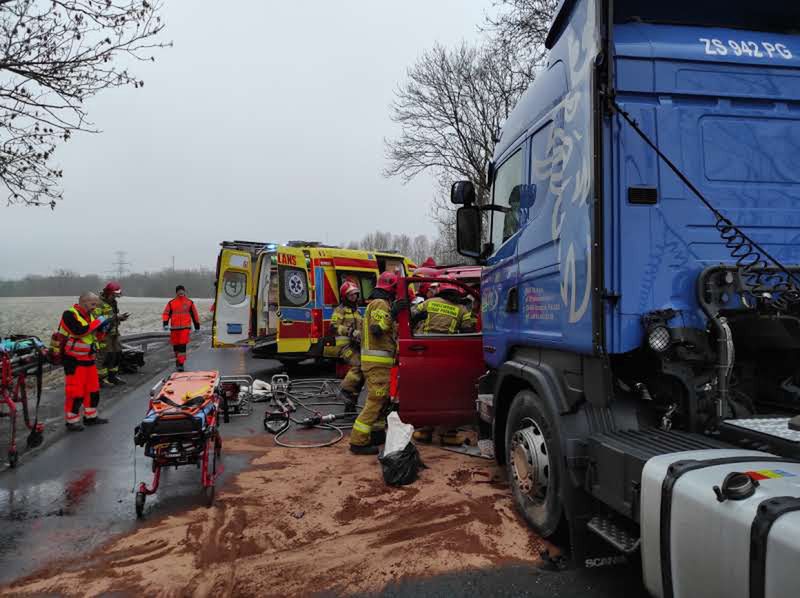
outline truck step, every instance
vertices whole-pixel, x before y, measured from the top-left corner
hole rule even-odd
[[[634,552],[639,548],[640,542],[640,537],[630,532],[623,525],[619,524],[612,518],[598,515],[592,518],[587,524],[587,528],[602,538],[616,549],[624,554],[630,554]]]
[[[781,456],[793,458],[800,458],[800,430],[794,429],[791,425],[792,419],[788,417],[761,416],[748,419],[735,419],[725,420],[720,426],[720,433],[722,437],[743,447],[771,452]]]

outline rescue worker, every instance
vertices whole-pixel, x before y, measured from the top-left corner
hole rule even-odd
[[[345,281],[340,288],[340,304],[335,308],[331,319],[336,345],[339,350],[339,358],[350,366],[348,372],[341,385],[340,398],[345,402],[345,412],[352,412],[356,408],[358,397],[364,384],[364,376],[361,369],[360,346],[362,323],[362,318],[358,310],[360,291],[357,285],[350,281]]]
[[[363,318],[361,337],[361,368],[365,377],[367,386],[367,398],[364,406],[354,423],[350,438],[350,450],[355,454],[372,455],[378,453],[378,446],[385,437],[385,419],[389,406],[389,391],[391,372],[395,360],[396,348],[396,325],[394,319],[398,305],[393,303],[396,295],[397,277],[393,272],[383,272],[378,279],[376,286],[372,293]]]
[[[471,310],[463,305],[462,289],[458,285],[447,283],[441,283],[435,296],[412,308],[411,323],[415,335],[422,334],[455,334],[459,332],[471,332],[475,330],[477,322]],[[441,444],[458,446],[463,444],[464,438],[457,430],[452,429],[446,431],[440,435]],[[431,442],[434,431],[432,427],[422,427],[414,432],[414,440],[425,442]]]
[[[118,376],[122,355],[122,349],[119,330],[119,323],[128,319],[129,313],[120,314],[117,301],[122,294],[121,286],[116,282],[111,281],[105,286],[100,296],[99,306],[92,312],[95,317],[104,316],[112,321],[107,330],[105,338],[97,339],[97,369],[101,385],[124,385],[126,381]]]
[[[471,310],[464,306],[461,288],[455,284],[447,283],[441,283],[434,295],[412,309],[411,321],[415,334],[455,334],[459,332],[471,332],[475,330],[476,320]]]
[[[193,323],[195,331],[199,331],[200,325],[198,313],[195,304],[186,295],[186,288],[179,284],[176,288],[176,296],[166,304],[162,316],[164,330],[170,329],[170,342],[173,347],[176,361],[176,371],[183,372],[186,359],[187,346],[189,341],[191,327]]]
[[[109,420],[98,416],[98,408],[100,396],[98,375],[95,361],[97,342],[104,334],[104,328],[111,323],[113,318],[102,316],[96,317],[92,314],[99,304],[99,298],[95,293],[87,292],[81,295],[77,303],[63,313],[59,325],[58,333],[62,339],[60,349],[65,375],[65,420],[67,431],[82,431],[80,411],[83,404],[83,425],[107,424]]]

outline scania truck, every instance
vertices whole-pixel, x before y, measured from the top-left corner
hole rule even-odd
[[[657,597],[800,597],[800,250],[800,2],[781,0],[562,0],[547,38],[548,60],[505,123],[490,169],[491,201],[478,205],[471,182],[455,182],[450,199],[457,205],[458,251],[484,265],[481,280],[482,351],[486,374],[480,378],[475,399],[484,431],[492,438],[496,459],[506,466],[515,502],[522,516],[544,537],[563,538],[575,562],[590,566],[640,558],[647,591]]]

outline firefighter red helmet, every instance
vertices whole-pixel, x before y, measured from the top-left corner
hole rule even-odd
[[[353,292],[360,293],[359,287],[353,282],[348,280],[343,283],[340,287],[339,291],[340,295],[340,299],[344,299],[347,295]]]
[[[435,268],[437,265],[433,257],[428,257],[421,265],[421,267],[426,268]]]
[[[107,295],[116,294],[121,294],[122,288],[120,284],[113,281],[109,281],[103,289],[103,293]]]
[[[394,273],[386,271],[379,276],[376,288],[384,290],[390,292],[394,292],[396,288],[397,284],[397,277]]]
[[[443,282],[439,284],[438,292],[439,294],[450,291],[461,295],[463,291],[461,287],[455,284],[447,282]]]

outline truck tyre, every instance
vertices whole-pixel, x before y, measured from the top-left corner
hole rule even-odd
[[[549,409],[539,396],[529,390],[521,390],[513,399],[508,414],[505,443],[507,472],[516,506],[526,521],[543,537],[549,537],[556,533],[562,518],[563,508],[559,494],[560,482],[562,476],[560,434]]]

